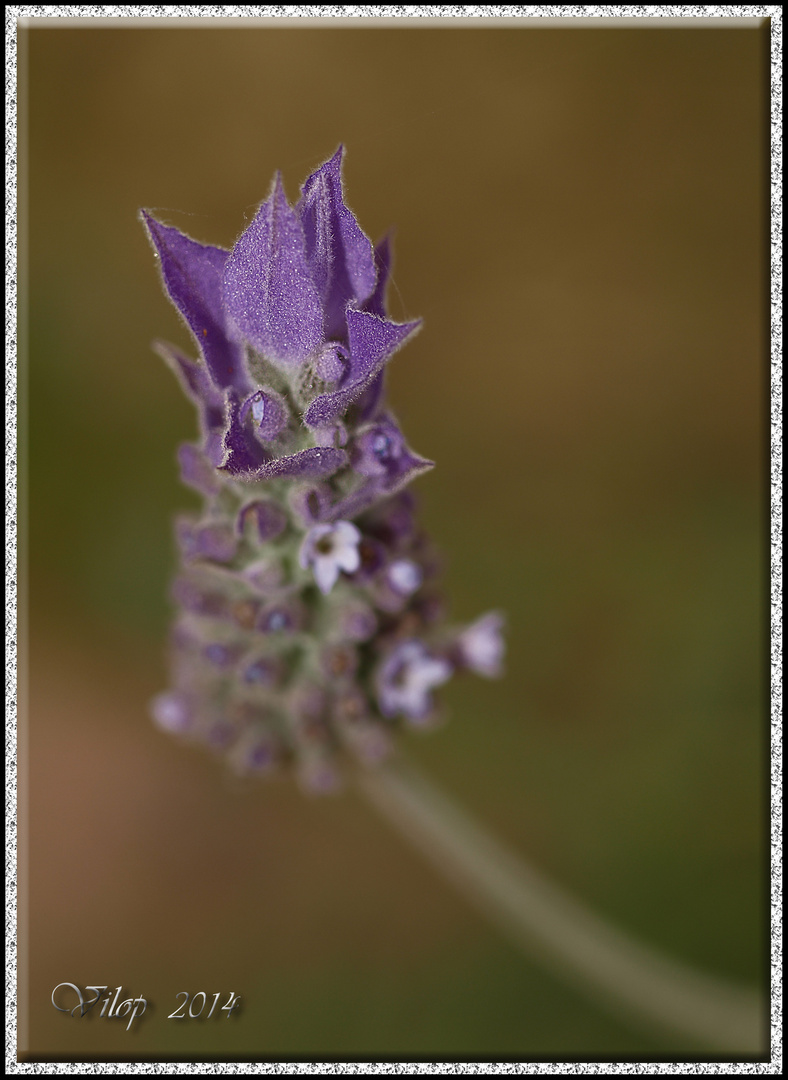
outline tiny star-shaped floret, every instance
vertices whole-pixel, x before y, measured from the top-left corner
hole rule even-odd
[[[402,643],[395,648],[381,667],[378,677],[378,698],[381,711],[387,717],[402,715],[417,722],[426,718],[432,709],[432,689],[448,681],[452,673],[452,666],[446,659],[432,656],[421,642],[413,640]]]
[[[299,553],[299,563],[303,569],[312,568],[318,588],[325,595],[331,591],[339,577],[341,571],[352,573],[359,569],[360,563],[358,547],[361,537],[359,530],[349,521],[339,521],[332,524],[321,524],[314,527],[307,533]]]
[[[505,649],[502,633],[504,620],[502,615],[496,612],[492,612],[483,616],[465,629],[458,639],[458,647],[463,665],[476,673],[489,677],[496,677],[501,674],[503,657]]]

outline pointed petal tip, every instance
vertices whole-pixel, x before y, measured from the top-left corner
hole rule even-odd
[[[138,208],[137,215],[138,219],[143,223],[143,225],[150,229],[157,227],[162,228],[166,227],[157,219],[149,209],[145,207]]]
[[[161,248],[162,238],[161,234],[164,227],[146,208],[139,208],[137,215],[138,219],[141,223],[147,234],[149,240],[158,254]]]
[[[277,169],[274,174],[271,191],[272,195],[283,198],[287,203],[287,198],[284,186],[283,176],[281,170]]]
[[[385,260],[391,256],[393,248],[393,243],[396,230],[396,226],[391,226],[379,239],[376,243],[374,248],[376,257],[381,260]]]
[[[336,172],[341,179],[341,170],[345,151],[345,147],[343,143],[339,143],[337,148],[331,156],[315,171],[315,175],[325,170],[330,168]]]

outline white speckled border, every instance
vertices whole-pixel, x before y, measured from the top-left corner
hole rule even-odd
[[[6,886],[6,1072],[14,1074],[256,1074],[501,1074],[777,1074],[781,1071],[782,1002],[779,990],[782,968],[781,796],[782,792],[782,616],[782,45],[782,8],[774,6],[546,6],[482,5],[237,6],[23,5],[5,9],[6,189],[6,388],[5,409],[6,567]],[[51,21],[54,25],[119,22],[131,19],[178,25],[218,20],[299,20],[299,24],[334,19],[375,21],[464,19],[478,25],[512,22],[605,24],[612,20],[664,27],[678,24],[757,25],[765,19],[771,19],[771,650],[771,830],[772,980],[771,1053],[769,1062],[517,1063],[388,1062],[176,1063],[17,1062],[16,935],[17,866],[16,861],[17,783],[16,767],[17,641],[17,511],[16,488],[17,462],[17,28],[20,23]]]

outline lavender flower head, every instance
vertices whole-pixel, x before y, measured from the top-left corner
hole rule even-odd
[[[202,511],[175,523],[182,564],[171,593],[178,609],[171,637],[171,689],[153,699],[151,714],[161,730],[209,747],[238,772],[262,775],[291,762],[307,790],[336,790],[345,757],[373,763],[386,756],[396,726],[427,724],[435,713],[435,690],[457,672],[469,669],[490,677],[500,673],[503,649],[501,616],[493,613],[464,628],[441,625],[434,552],[415,519],[409,483],[433,464],[411,451],[385,402],[384,374],[390,358],[419,328],[420,322],[396,323],[386,316],[385,295],[392,254],[385,238],[374,249],[343,200],[341,148],[305,181],[297,205],[290,206],[278,174],[269,195],[230,252],[198,243],[142,210],[141,216],[159,260],[165,289],[195,338],[201,355],[194,361],[169,344],[156,345],[199,412],[200,440],[178,448],[181,479],[203,497]]]

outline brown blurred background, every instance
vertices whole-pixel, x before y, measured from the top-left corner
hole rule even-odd
[[[447,556],[446,582],[458,619],[499,607],[509,615],[508,677],[448,687],[446,729],[406,741],[411,758],[512,845],[621,926],[704,970],[752,985],[765,975],[765,585],[767,29],[538,26],[225,25],[207,19],[195,26],[30,25],[20,32],[22,260],[21,458],[25,589],[23,603],[21,1048],[35,1056],[164,1057],[559,1059],[707,1056],[705,1048],[628,1027],[521,957],[354,795],[307,801],[288,784],[235,787],[214,763],[156,733],[145,703],[164,686],[172,512],[192,504],[177,482],[175,447],[195,430],[191,409],[149,344],[157,336],[192,345],[160,288],[157,268],[135,214],[143,205],[202,241],[230,247],[281,168],[291,199],[309,172],[345,142],[347,199],[372,239],[395,225],[394,317],[424,316],[424,331],[391,365],[389,393],[412,447],[438,464],[418,485],[424,519]],[[154,1002],[135,1035],[118,1022],[73,1019],[51,1007],[50,992],[61,981],[119,985]],[[244,1011],[230,1020],[168,1021],[179,990],[240,993]]]

